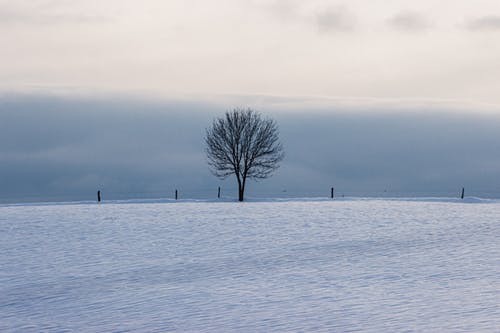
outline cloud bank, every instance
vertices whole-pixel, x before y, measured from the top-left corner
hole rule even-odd
[[[211,175],[206,165],[203,140],[205,129],[214,117],[225,112],[222,107],[205,103],[181,102],[151,102],[136,100],[113,99],[61,98],[42,96],[10,96],[0,98],[0,202],[77,200],[94,199],[97,189],[101,189],[106,199],[171,197],[177,188],[183,197],[212,198],[221,185],[225,196],[236,197],[234,179],[220,181]],[[277,119],[287,157],[273,178],[249,185],[248,197],[327,196],[332,185],[338,194],[362,196],[455,196],[464,185],[468,195],[500,197],[500,185],[495,183],[500,177],[500,122],[497,116],[478,116],[433,110],[407,111],[389,113],[381,111],[333,109],[328,113],[305,109],[300,112],[283,112],[270,106],[259,110]]]

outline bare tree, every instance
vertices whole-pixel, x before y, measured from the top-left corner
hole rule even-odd
[[[207,129],[205,138],[208,163],[213,174],[222,179],[234,174],[238,183],[238,200],[243,202],[246,182],[247,179],[264,179],[268,177],[279,167],[279,163],[284,157],[283,147],[279,141],[277,124],[273,119],[264,118],[258,113],[250,109],[238,109],[227,111],[224,116],[214,120],[211,127]]]

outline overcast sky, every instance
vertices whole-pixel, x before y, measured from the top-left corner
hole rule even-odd
[[[493,0],[420,0],[356,0],[344,1],[322,0],[299,1],[289,0],[144,0],[139,3],[132,0],[0,0],[1,86],[4,90],[15,91],[46,89],[54,91],[70,91],[154,93],[166,97],[192,95],[259,94],[285,96],[316,96],[364,99],[368,98],[440,100],[499,105],[500,55],[500,2]]]
[[[250,191],[264,195],[315,195],[332,186],[355,195],[387,193],[413,195],[450,195],[465,185],[479,195],[500,196],[500,187],[495,183],[500,177],[500,42],[500,2],[491,0],[417,1],[395,0],[305,1],[283,0],[140,0],[0,0],[0,201],[86,198],[98,188],[117,195],[162,196],[177,187],[201,197],[220,184],[206,169],[202,143],[205,129],[214,117],[233,107],[252,107],[278,120],[287,157],[273,179],[251,186]]]

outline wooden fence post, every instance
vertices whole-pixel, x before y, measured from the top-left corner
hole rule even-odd
[[[218,199],[220,199],[221,193],[221,189],[219,185],[218,190]]]
[[[464,199],[465,190],[463,186],[461,194],[461,199]]]
[[[175,200],[178,200],[178,191],[176,188],[175,193]]]
[[[334,196],[334,187],[331,187],[331,197],[333,200]]]
[[[101,192],[99,189],[97,192],[97,201],[100,202],[101,202]]]

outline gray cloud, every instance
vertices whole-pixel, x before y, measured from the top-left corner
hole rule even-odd
[[[398,30],[407,31],[420,31],[425,30],[431,27],[432,25],[429,19],[423,14],[418,12],[412,11],[402,11],[387,20],[387,23],[393,28]]]
[[[341,31],[350,31],[354,30],[355,26],[355,18],[353,14],[344,6],[339,6],[337,7],[329,7],[321,11],[316,13],[315,18],[316,24],[320,31],[324,32]]]
[[[500,30],[500,16],[492,15],[487,15],[489,16],[485,16],[471,20],[467,23],[467,28],[472,31],[496,30]]]
[[[296,0],[272,0],[274,1],[269,1],[264,4],[259,6],[264,6],[266,10],[272,14],[272,16],[284,21],[288,21],[296,19],[299,17],[299,9]]]
[[[24,2],[4,4],[0,7],[0,24],[42,25],[61,24],[68,23],[79,24],[107,22],[112,21],[111,17],[100,14],[87,12],[87,13],[76,10],[67,4],[63,6],[61,2],[47,1],[37,2]]]
[[[203,141],[205,129],[214,117],[223,113],[224,109],[214,105],[173,101],[162,103],[116,99],[66,99],[50,97],[6,96],[0,98],[0,202],[93,199],[98,187],[109,198],[132,198],[171,197],[174,189],[178,188],[184,197],[208,198],[214,195],[217,186],[222,185],[225,195],[234,196],[235,185],[232,178],[221,181],[212,176],[206,166]],[[422,196],[427,195],[444,196],[455,195],[463,185],[469,195],[500,197],[500,187],[494,183],[500,176],[500,122],[498,117],[452,114],[429,109],[416,112],[385,113],[368,109],[355,112],[339,109],[326,113],[309,109],[291,113],[267,110],[278,122],[287,157],[273,178],[249,185],[249,196],[311,196],[328,195],[329,187],[334,185],[339,194],[354,195]]]

